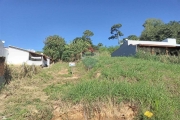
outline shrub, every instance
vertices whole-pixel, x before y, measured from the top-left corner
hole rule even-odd
[[[83,63],[88,70],[92,68],[96,65],[97,61],[95,58],[89,57],[87,57],[83,59]]]

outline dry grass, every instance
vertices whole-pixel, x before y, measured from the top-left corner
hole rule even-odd
[[[49,68],[44,69],[36,68],[35,71],[31,71],[35,68],[32,69],[30,66],[9,66],[10,68],[8,72],[12,72],[11,73],[13,80],[11,80],[9,84],[5,86],[1,92],[0,97],[0,119],[3,117],[14,120],[15,119],[22,120],[20,119],[31,120],[45,119],[49,120],[52,116],[53,106],[53,104],[55,101],[48,99],[49,95],[48,97],[43,90],[44,89],[49,85],[54,84],[60,83],[62,84],[68,81],[77,81],[81,74],[78,73],[81,72],[75,69],[77,68],[74,69],[74,73],[73,75],[69,75],[68,70],[68,64],[66,63],[58,63],[53,65]],[[37,72],[40,71],[39,73]]]
[[[118,105],[114,106],[113,107],[112,101],[107,102],[109,103],[105,102],[107,103],[99,102],[94,103],[96,104],[80,104],[69,107],[69,109],[68,110],[66,106],[65,108],[67,109],[65,111],[61,105],[57,106],[59,105],[54,106],[53,116],[52,120],[62,120],[66,119],[71,120],[108,120],[133,120],[135,117],[137,113],[137,107],[134,105],[127,103],[122,103]]]
[[[90,119],[90,118],[94,120],[114,119],[126,117],[130,115],[129,120],[133,119],[135,113],[130,107],[128,103],[124,104],[119,104],[119,106],[113,107],[111,100],[107,103],[98,102],[95,104],[79,104],[75,105],[72,103],[63,101],[59,98],[55,100],[54,99],[50,99],[48,95],[44,91],[49,85],[58,84],[77,83],[85,74],[84,67],[81,63],[77,63],[78,67],[73,68],[73,74],[69,74],[69,69],[67,63],[58,63],[53,65],[47,69],[40,70],[40,72],[35,75],[32,74],[30,78],[27,74],[27,76],[21,77],[19,76],[20,72],[19,71],[21,66],[12,66],[11,72],[13,72],[13,76],[16,80],[12,80],[9,84],[5,86],[0,95],[0,118],[6,118],[10,120],[40,120],[38,119],[45,120],[50,120],[52,117],[52,120],[60,120],[64,118],[71,120]]]
[[[94,68],[87,72],[81,62],[77,63],[77,66],[73,68],[73,74],[70,74],[71,72],[68,66],[68,63],[57,63],[48,68],[40,70],[40,72],[36,74],[27,74],[23,77],[19,77],[20,73],[21,72],[17,73],[20,68],[14,68],[13,70],[15,79],[10,82],[9,85],[6,85],[1,92],[0,97],[0,119],[3,117],[9,120],[60,120],[64,119],[75,120],[79,120],[83,119],[88,120],[130,120],[138,118],[143,120],[147,118],[142,118],[144,111],[151,108],[151,103],[156,106],[152,109],[160,110],[156,114],[164,115],[161,111],[160,104],[158,100],[153,103],[159,95],[162,92],[161,89],[154,90],[153,94],[149,94],[144,90],[150,90],[144,88],[154,88],[159,84],[164,88],[168,87],[167,91],[171,90],[173,94],[172,99],[176,93],[178,97],[177,89],[179,89],[178,74],[179,67],[174,66],[172,67],[168,65],[157,63],[159,62],[150,62],[136,59],[132,58],[126,58],[108,59],[105,56],[102,62],[101,60],[98,65]],[[117,89],[120,91],[125,91],[124,94],[118,95],[122,92],[114,92],[117,93],[115,97],[107,96],[105,100],[101,99],[101,95],[96,97],[95,102],[84,102],[81,98],[86,97],[86,94],[91,93],[92,97],[93,97],[92,93],[99,93],[97,91],[104,93],[111,90],[104,88],[100,83],[104,80],[109,81],[109,85],[113,86],[109,88],[114,88],[113,85],[117,88],[120,86],[125,89]],[[67,89],[71,88],[70,87],[75,89],[69,89],[75,91],[66,95],[71,95],[67,101],[63,99],[62,92],[67,93],[62,89]],[[127,84],[117,86],[113,83],[119,81],[112,81],[116,79],[123,83],[122,81],[128,80]],[[171,108],[170,102],[169,98],[161,101],[164,101],[168,103],[162,105],[164,110],[164,105],[167,109]],[[93,84],[93,79],[99,80],[93,90],[90,85],[91,81]],[[74,103],[72,101],[78,96],[73,93],[79,93],[80,97],[81,97],[78,102]],[[143,82],[145,77],[148,85]],[[83,84],[82,85],[81,79],[85,79]],[[131,87],[135,84],[137,84],[137,87]],[[84,92],[88,93],[82,94],[81,90]],[[143,107],[143,101],[146,102]],[[146,100],[145,98],[152,98]],[[178,110],[176,114],[180,113]],[[174,71],[175,68],[178,71]],[[88,89],[90,91],[84,91]],[[155,97],[151,97],[155,94]],[[99,87],[100,85],[99,89],[95,89]],[[114,100],[117,98],[119,100]],[[89,82],[86,79],[89,79]],[[168,98],[163,96],[161,97]],[[134,93],[138,93],[137,95]],[[74,94],[74,98],[72,98]],[[135,100],[139,99],[139,101]],[[172,108],[170,112],[172,112]],[[155,117],[152,119],[156,119]]]

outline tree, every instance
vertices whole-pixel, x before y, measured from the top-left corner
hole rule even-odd
[[[164,25],[163,21],[159,19],[150,18],[152,19],[147,19],[143,25],[143,27],[147,29],[148,30],[154,27],[161,26],[159,25]]]
[[[139,40],[139,38],[135,35],[130,35],[125,39],[134,40]]]
[[[109,40],[112,39],[118,39],[118,44],[120,44],[120,40],[119,37],[124,35],[123,34],[123,32],[122,34],[120,30],[119,30],[121,26],[122,28],[122,25],[120,24],[116,24],[112,26],[111,29],[111,34],[114,34],[108,38]]]
[[[92,46],[92,42],[91,37],[95,34],[93,32],[89,30],[85,30],[83,33],[82,39],[88,41]]]
[[[93,36],[95,34],[93,32],[89,30],[85,30],[83,33],[83,35],[85,38],[89,38]]]
[[[100,47],[104,45],[102,43],[98,43],[99,48]]]
[[[57,35],[52,35],[54,36],[50,36],[45,39],[44,43],[45,45],[43,49],[43,53],[46,55],[50,57],[55,61],[56,61],[60,60],[63,52],[65,48],[65,43],[66,45],[64,38],[61,37]]]
[[[88,41],[86,41],[79,37],[80,38],[75,38],[72,43],[69,43],[71,44],[65,46],[65,49],[62,56],[62,59],[66,61],[73,61],[78,60],[82,57],[82,53],[88,50],[89,47],[91,46]]]
[[[140,39],[141,40],[146,40],[157,41],[161,41],[167,38],[175,38],[177,41],[177,43],[180,43],[180,21],[170,21],[170,22],[166,24],[161,21],[162,20],[154,19],[150,19],[146,20],[144,24],[143,23],[144,29],[141,34]]]
[[[141,40],[149,40],[156,41],[157,40],[155,36],[157,33],[158,28],[157,30],[157,28],[162,26],[163,25],[164,25],[163,21],[159,19],[147,19],[143,25],[144,29],[141,34],[140,39]]]

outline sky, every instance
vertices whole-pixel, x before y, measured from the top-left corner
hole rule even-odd
[[[135,35],[140,36],[140,35],[144,28],[142,26],[145,20],[152,18],[161,19],[164,23],[168,23],[170,21],[180,21],[180,0],[0,0],[0,40],[5,41],[5,46],[7,47],[10,45],[26,49],[31,49],[39,51],[43,50],[44,44],[43,42],[48,36],[57,35],[65,39],[66,43],[70,43],[74,38],[82,36],[84,31],[87,30],[93,31],[94,35],[91,39],[94,44],[102,43],[106,46],[114,46],[118,45],[118,40],[107,40],[111,36],[110,31],[111,26],[118,23],[122,24],[120,31],[125,35],[120,38],[123,39],[130,35]]]

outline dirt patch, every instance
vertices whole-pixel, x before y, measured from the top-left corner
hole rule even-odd
[[[101,75],[100,71],[99,73],[98,71],[95,76],[95,78],[99,78]]]
[[[50,120],[66,120],[64,119],[73,120],[132,120],[134,119],[136,114],[137,114],[137,110],[135,106],[131,106],[130,104],[121,104],[121,106],[117,107],[114,106],[114,107],[103,106],[99,108],[98,107],[94,107],[90,109],[83,106],[82,105],[74,106],[69,110],[65,111],[67,112],[62,112],[60,108],[56,106],[53,112],[53,118]]]
[[[63,75],[66,74],[68,74],[68,69],[64,69],[62,70],[57,74]]]

